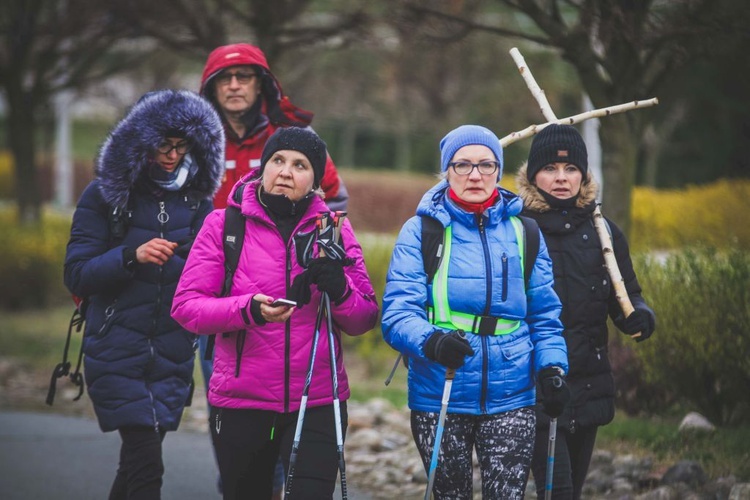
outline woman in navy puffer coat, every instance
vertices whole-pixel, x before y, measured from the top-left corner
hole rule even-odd
[[[163,472],[160,446],[166,431],[176,430],[191,391],[195,338],[170,317],[173,296],[193,240],[212,206],[211,198],[222,180],[224,137],[219,117],[208,102],[192,92],[165,90],[145,94],[108,136],[96,161],[96,179],[84,190],[75,212],[65,260],[64,281],[70,292],[87,300],[84,346],[86,384],[102,431],[118,430],[122,438],[120,466],[109,498],[159,498]]]

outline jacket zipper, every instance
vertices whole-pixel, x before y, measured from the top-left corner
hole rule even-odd
[[[288,319],[285,323],[285,386],[284,403],[285,413],[290,412],[290,388],[291,338],[291,327],[290,323],[291,319]],[[291,272],[292,268],[290,244],[293,242],[293,235],[289,238],[289,242],[286,246],[286,262],[285,283],[285,287],[287,291],[287,297],[291,284]]]
[[[151,361],[155,363],[155,354],[152,339],[158,330],[158,320],[159,314],[162,304],[162,287],[163,283],[164,265],[159,266],[157,285],[157,299],[154,307],[152,321],[152,328],[151,335],[149,335],[148,340]],[[159,229],[160,238],[164,239],[166,234],[165,227],[170,217],[166,210],[166,205],[164,201],[159,201],[159,212],[157,215],[157,220],[159,223],[160,231]],[[159,424],[155,406],[155,402],[150,382],[148,385],[148,390],[151,403],[154,422],[154,429],[158,432],[159,428]]]
[[[486,292],[484,314],[485,316],[489,315],[491,306],[492,288],[492,280],[491,265],[489,247],[485,230],[484,219],[482,215],[478,214],[478,226],[484,255],[486,283]],[[488,372],[489,358],[487,342],[487,338],[482,335],[482,379],[480,399],[480,409],[483,414],[487,414]]]

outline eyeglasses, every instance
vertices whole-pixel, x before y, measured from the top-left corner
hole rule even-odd
[[[480,174],[485,175],[490,175],[495,173],[499,167],[499,163],[495,161],[484,161],[479,163],[463,162],[452,162],[447,165],[453,168],[456,174],[464,176],[466,175],[470,175],[474,168],[477,168]]]
[[[187,153],[190,149],[190,144],[186,141],[182,141],[175,144],[166,141],[159,144],[157,151],[162,154],[167,155],[174,149],[178,154],[183,155]]]
[[[231,82],[232,78],[236,78],[237,82],[241,84],[245,84],[249,83],[252,79],[258,76],[257,73],[252,72],[242,71],[233,72],[225,71],[216,76],[215,79],[216,83],[220,85],[227,85]]]

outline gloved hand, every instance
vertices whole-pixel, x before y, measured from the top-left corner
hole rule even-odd
[[[317,284],[318,290],[328,293],[330,299],[334,301],[338,300],[345,294],[347,287],[347,281],[343,270],[344,262],[341,260],[334,260],[324,257],[320,257],[311,261],[307,271],[310,275],[310,282]]]
[[[449,368],[456,369],[460,368],[465,362],[465,356],[470,355],[474,355],[474,351],[467,340],[463,331],[455,330],[449,333],[439,331],[432,334],[427,340],[424,346],[423,350],[427,358],[437,362]]]
[[[294,279],[289,292],[288,297],[296,302],[298,308],[303,306],[309,303],[311,299],[311,293],[310,289],[311,281],[311,276],[308,270],[305,271],[296,276]]]
[[[570,398],[570,391],[558,367],[546,367],[538,375],[538,379],[541,390],[543,410],[550,418],[556,418],[562,414],[564,409]]]
[[[308,269],[296,276],[294,279],[290,289],[289,298],[296,301],[298,307],[308,304],[311,299],[311,294],[310,287],[314,282],[321,292],[327,292],[331,300],[335,301],[339,299],[346,293],[347,283],[345,275],[343,270],[343,266],[349,264],[348,260],[336,261],[323,257],[311,260]]]
[[[649,338],[652,334],[655,326],[652,315],[647,311],[643,309],[635,309],[628,317],[623,320],[621,329],[625,333],[630,335],[641,332],[640,336],[635,338],[636,342],[641,342]]]

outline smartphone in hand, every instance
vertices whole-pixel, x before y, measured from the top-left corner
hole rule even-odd
[[[276,298],[270,305],[273,307],[278,307],[283,305],[286,306],[294,307],[298,304],[294,301],[282,298]]]

